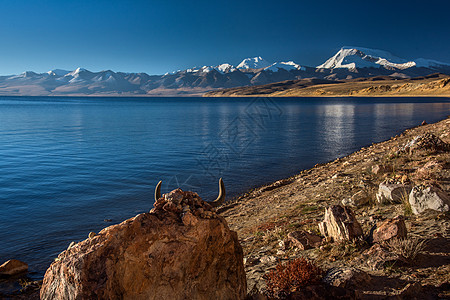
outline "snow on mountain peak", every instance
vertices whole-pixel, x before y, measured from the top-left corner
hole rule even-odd
[[[263,69],[267,71],[277,72],[280,70],[278,69],[293,70],[305,70],[305,68],[297,64],[292,61],[287,61],[289,62],[277,62]]]
[[[56,76],[63,76],[70,72],[70,71],[59,69],[55,69],[51,70],[45,73],[49,74],[47,75]]]
[[[257,57],[249,58],[244,59],[237,67],[239,69],[256,69],[265,68],[271,65],[270,63],[269,63],[260,56]]]
[[[223,74],[223,73],[227,73],[235,71],[236,69],[235,67],[227,63],[223,63],[215,67],[214,69]]]
[[[79,73],[88,71],[89,70],[79,67],[77,69],[73,71],[66,74],[65,76],[68,76],[77,77],[75,76],[79,75]]]
[[[374,67],[378,68],[380,67],[402,69],[409,68],[415,66],[415,62],[406,60],[395,56],[388,52],[387,51],[371,49],[359,47],[342,47],[338,52],[324,63],[316,67],[329,69],[342,68],[352,69],[368,67]]]

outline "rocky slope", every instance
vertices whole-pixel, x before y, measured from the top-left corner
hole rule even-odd
[[[440,122],[411,129],[387,141],[364,148],[346,157],[306,170],[295,176],[252,190],[220,209],[232,229],[237,231],[244,250],[244,259],[247,275],[249,292],[255,298],[266,290],[266,274],[278,264],[303,256],[315,261],[319,266],[328,272],[326,278],[337,286],[350,286],[355,292],[354,297],[364,299],[384,299],[388,297],[399,299],[410,299],[415,296],[424,299],[436,299],[449,297],[450,265],[450,215],[448,211],[450,184],[450,118]],[[417,195],[410,190],[427,190],[437,189],[444,202],[442,212],[436,207],[415,214]],[[331,219],[337,220],[342,217],[347,220],[339,226],[338,234],[350,233],[355,239],[344,239],[340,242],[334,242],[332,237],[326,237],[320,225],[324,218],[332,228]],[[339,215],[330,216],[331,211],[326,208],[344,204],[353,212],[348,215]],[[362,233],[356,228],[343,228],[360,224]],[[399,187],[401,191],[396,199],[394,188]],[[411,249],[419,253],[412,259]],[[390,187],[389,194],[385,193],[386,186]],[[343,274],[348,274],[348,279],[342,279]],[[358,283],[351,285],[352,280]],[[333,276],[341,278],[337,281]]]
[[[361,79],[343,80],[335,81],[323,79],[307,79],[282,82],[258,86],[245,87],[225,89],[213,91],[204,94],[205,97],[235,97],[256,96],[279,97],[327,97],[358,96],[358,97],[371,96],[450,96],[450,76],[441,74],[434,74],[423,77],[419,77],[408,79],[397,79],[387,76],[380,76]]]

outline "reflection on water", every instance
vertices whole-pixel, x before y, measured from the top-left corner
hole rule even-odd
[[[320,137],[323,141],[323,148],[330,156],[335,157],[339,156],[343,149],[344,148],[355,143],[354,122],[355,105],[335,104],[337,105],[325,105],[317,107],[317,115],[321,117],[319,118],[320,126],[320,131],[324,133]]]
[[[149,210],[152,206],[153,188],[159,180],[163,180],[163,192],[179,187],[196,191],[205,199],[214,199],[217,195],[217,179],[223,177],[230,197],[256,186],[297,173],[302,169],[348,154],[363,146],[386,139],[426,120],[431,123],[447,116],[450,106],[447,99],[277,99],[263,98],[247,99],[161,98],[141,99],[119,98],[14,98],[0,97],[0,206],[0,261],[15,257],[28,262],[32,271],[42,274],[51,260],[72,241],[84,239],[88,233]],[[105,223],[103,219],[112,219],[113,223]]]

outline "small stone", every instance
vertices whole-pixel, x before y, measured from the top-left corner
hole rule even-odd
[[[399,216],[391,219],[387,219],[377,224],[372,230],[370,235],[370,239],[375,243],[384,242],[382,241],[387,241],[393,238],[407,238],[407,229],[404,221],[402,217]]]
[[[404,263],[405,259],[399,255],[389,251],[383,247],[379,244],[374,244],[370,249],[366,250],[363,254],[364,260],[368,267],[373,270],[378,270],[383,269],[386,265]]]
[[[285,255],[286,252],[282,250],[277,250],[277,253],[276,254],[280,256],[281,255]]]
[[[185,226],[195,226],[198,222],[199,220],[190,212],[185,212],[182,217],[182,221]]]
[[[368,203],[369,202],[369,198],[367,194],[364,190],[361,190],[353,195],[351,198],[348,198],[344,199],[341,201],[342,205],[346,206],[359,207]]]
[[[273,263],[277,261],[277,258],[274,256],[264,256],[260,258],[260,262],[264,264],[269,264]]]
[[[312,248],[318,247],[322,243],[322,239],[318,236],[309,233],[305,231],[293,231],[295,232],[290,232],[287,236],[288,240],[296,247],[300,250],[306,250]]]
[[[409,195],[409,202],[411,206],[412,212],[415,214],[419,214],[423,212],[428,209],[443,212],[449,211],[450,205],[450,196],[446,193],[440,189],[434,186],[429,186],[421,185],[419,186],[415,186],[411,191]]]
[[[391,165],[383,165],[377,164],[373,166],[372,165],[371,172],[376,175],[380,175],[388,173],[393,171],[393,169]]]
[[[13,259],[7,261],[0,266],[0,275],[3,276],[11,276],[26,272],[27,272],[28,268],[28,265],[20,260]]]
[[[407,182],[408,182],[408,176],[407,175],[403,175],[401,178],[401,183],[404,184]]]
[[[69,244],[69,245],[67,249],[68,250],[73,247],[76,243],[73,241]]]
[[[323,279],[323,282],[331,286],[353,289],[363,286],[367,285],[371,280],[370,275],[360,270],[352,268],[341,268],[335,267],[337,268],[332,268],[328,270]]]
[[[175,204],[176,205],[181,204],[181,202],[183,199],[183,192],[181,189],[177,189],[173,191],[164,195],[164,197],[167,202],[171,202]]]

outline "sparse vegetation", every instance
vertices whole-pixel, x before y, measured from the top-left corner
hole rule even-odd
[[[269,296],[278,298],[282,298],[291,293],[296,291],[302,287],[308,285],[320,283],[324,272],[313,262],[307,261],[305,258],[301,257],[283,264],[281,263],[277,265],[275,270],[270,271],[266,276],[266,283]]]
[[[401,195],[401,200],[403,207],[404,214],[405,216],[409,216],[413,214],[412,209],[409,200],[409,196],[407,192],[405,191],[403,191]]]
[[[441,287],[450,280],[450,266],[436,253],[443,253],[449,238],[449,213],[425,213],[413,216],[408,193],[409,187],[397,194],[397,201],[380,204],[376,200],[376,195],[382,182],[415,186],[433,182],[447,194],[450,186],[447,179],[450,173],[449,154],[448,150],[432,153],[431,157],[426,155],[432,150],[397,151],[417,136],[431,132],[448,144],[450,143],[450,118],[436,124],[416,127],[388,141],[364,148],[346,157],[302,172],[296,176],[292,183],[278,188],[252,194],[241,200],[240,204],[226,212],[226,218],[239,233],[244,235],[244,251],[251,260],[246,266],[247,278],[250,287],[255,286],[261,292],[268,290],[264,284],[270,278],[273,282],[270,297],[282,297],[291,291],[286,281],[290,278],[286,274],[288,267],[274,269],[279,259],[294,259],[300,255],[308,259],[313,259],[315,264],[326,270],[330,268],[359,268],[364,266],[364,272],[374,276],[372,280],[389,280],[393,285],[372,291],[369,286],[359,285],[357,289],[369,295],[373,293],[387,298],[397,296],[406,283],[416,279],[422,285]],[[352,241],[332,243],[327,239],[317,248],[302,250],[292,245],[290,241],[279,237],[293,231],[305,231],[318,235],[318,223],[324,220],[324,208],[350,198],[362,189],[367,193],[368,204],[354,205],[352,209],[366,236],[370,234],[372,228],[387,219],[403,215],[409,238],[393,239],[372,245],[362,239]],[[429,261],[419,254],[425,250],[426,241],[430,241],[427,250]],[[258,232],[259,236],[252,236],[245,240],[245,234]],[[262,274],[261,269],[273,272],[271,277]],[[383,271],[383,278],[375,277]],[[306,291],[300,287],[297,287],[297,291]],[[427,240],[410,238],[416,236]],[[260,209],[254,212],[258,204]]]
[[[329,257],[333,260],[342,259],[346,258],[348,259],[359,253],[362,249],[368,248],[368,244],[362,239],[364,238],[357,238],[359,239],[354,239],[351,241],[343,241],[332,244],[331,248],[329,250]]]
[[[417,255],[425,249],[426,245],[426,240],[422,239],[414,238],[401,239],[397,237],[386,242],[385,245],[390,251],[405,258],[409,262],[413,262]]]

